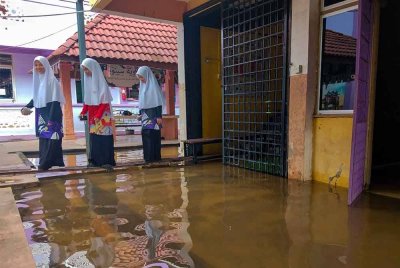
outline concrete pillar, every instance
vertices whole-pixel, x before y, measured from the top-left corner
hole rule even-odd
[[[165,77],[165,86],[166,108],[166,113],[168,114],[163,116],[163,127],[161,130],[161,134],[164,139],[169,140],[176,140],[178,137],[178,126],[177,119],[175,115],[175,85],[174,76],[175,72],[167,69]]]
[[[288,176],[290,179],[311,180],[312,174],[312,161],[313,117],[316,102],[318,79],[319,39],[320,25],[319,19],[320,13],[320,0],[297,0],[292,2],[292,8],[290,64],[289,113],[288,142]]]
[[[63,109],[63,115],[64,139],[75,139],[74,125],[73,120],[73,113],[71,93],[71,62],[60,62],[60,79],[61,87],[63,91],[65,99],[65,103]]]
[[[166,107],[166,111],[168,115],[175,115],[175,88],[174,75],[174,71],[170,70],[166,70],[165,81],[165,87]]]
[[[186,106],[186,94],[185,75],[184,52],[184,28],[182,23],[177,25],[177,32],[178,54],[178,69],[179,91],[179,107],[180,111],[178,123],[179,134],[178,138],[180,141],[187,139],[187,129]],[[183,157],[184,151],[183,143],[181,141],[179,152],[179,153]]]

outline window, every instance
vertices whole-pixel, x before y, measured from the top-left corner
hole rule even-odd
[[[0,99],[12,99],[14,98],[13,87],[12,64],[12,60],[11,55],[0,54]]]
[[[129,100],[138,100],[139,96],[139,88],[140,84],[138,80],[136,81],[138,82],[134,84],[130,87],[126,87],[125,90],[126,94],[126,98]],[[160,86],[162,87],[165,82],[165,70],[152,68],[151,69]]]
[[[75,82],[76,88],[76,95],[77,103],[83,103],[82,94],[82,89],[81,82],[80,80],[76,80]]]
[[[321,57],[319,107],[319,111],[329,111],[336,110],[349,111],[353,110],[354,101],[355,85],[356,58],[357,36],[357,9],[352,9],[335,14],[322,17],[322,36]]]
[[[139,84],[134,84],[131,88],[127,88],[127,99],[134,100],[132,99],[138,100],[139,96]]]

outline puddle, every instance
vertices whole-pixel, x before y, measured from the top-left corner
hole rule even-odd
[[[24,224],[26,236],[38,267],[215,267],[220,268],[241,267],[245,268],[262,267],[322,267],[326,268],[335,267],[400,267],[400,204],[399,200],[364,194],[354,207],[347,207],[347,190],[339,188],[330,193],[328,185],[315,183],[300,183],[242,169],[222,165],[218,163],[206,163],[193,166],[138,170],[121,173],[112,173],[81,176],[72,179],[44,182],[41,187],[14,191],[16,202]]]

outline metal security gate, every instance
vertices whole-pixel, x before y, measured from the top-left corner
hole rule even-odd
[[[288,11],[287,0],[244,0],[228,1],[222,1],[222,17],[223,81],[223,160],[225,164],[237,166],[281,176],[286,176],[287,165],[286,152],[286,106],[287,32]]]

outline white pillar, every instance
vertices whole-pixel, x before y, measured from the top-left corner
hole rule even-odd
[[[184,49],[184,30],[183,23],[179,23],[177,26],[177,33],[178,55],[178,69],[179,91],[179,106],[180,112],[179,116],[178,125],[179,132],[178,139],[181,141],[187,139],[186,108],[186,96],[185,73]],[[184,153],[183,143],[180,143],[179,154],[182,157]]]

